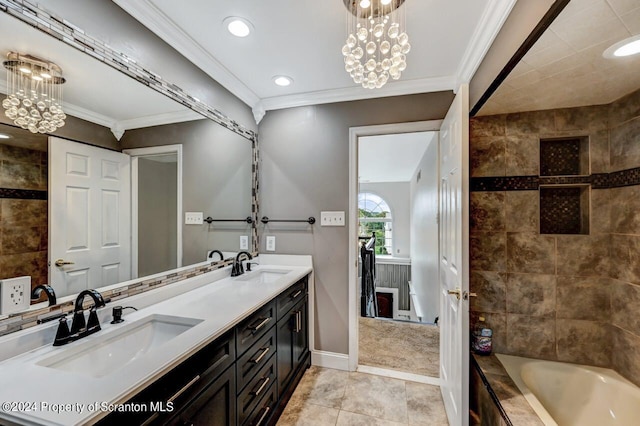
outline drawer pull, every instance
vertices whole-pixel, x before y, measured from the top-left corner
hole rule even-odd
[[[201,378],[197,375],[188,383],[171,397],[168,400],[168,402],[172,402],[176,399],[186,391]]]
[[[291,295],[290,297],[293,299],[297,298],[302,292],[302,290],[298,290],[295,294]]]
[[[302,328],[301,321],[301,311],[295,311],[295,327],[294,331],[295,333],[299,333],[300,332]]]
[[[257,390],[251,392],[254,396],[258,396],[263,391],[266,386],[270,381],[270,377],[264,377],[262,380],[263,382]]]
[[[256,358],[250,361],[256,364],[260,363],[260,362],[266,355],[269,352],[270,348],[269,347],[263,348],[262,349],[262,353]]]
[[[263,421],[266,417],[270,410],[270,407],[266,406],[268,407],[264,407],[264,411],[259,420],[257,421],[256,426],[259,426]]]
[[[254,333],[266,325],[271,319],[270,317],[266,317],[268,318],[264,318],[260,319],[261,322],[256,325],[249,325],[248,328],[249,329],[253,331]]]

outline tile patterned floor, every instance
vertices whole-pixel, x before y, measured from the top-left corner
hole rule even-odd
[[[305,374],[277,424],[279,426],[323,426],[327,425],[348,426],[370,426],[417,425],[444,426],[448,424],[439,388],[434,386],[361,373],[352,373],[312,366]]]
[[[439,328],[433,325],[403,322],[359,317],[359,364],[364,365],[389,369],[432,377],[439,377]]]

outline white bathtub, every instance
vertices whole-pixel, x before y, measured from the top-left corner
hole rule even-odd
[[[617,426],[640,425],[640,389],[617,373],[609,369],[573,364],[532,359],[499,354],[496,354],[508,373],[545,425],[572,426]]]

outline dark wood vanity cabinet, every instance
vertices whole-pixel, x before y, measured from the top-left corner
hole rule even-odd
[[[275,424],[278,418],[310,362],[308,339],[308,277],[304,277],[272,300],[261,307],[221,337],[209,344],[131,399],[127,403],[142,404],[147,407],[160,407],[164,409],[136,413],[128,412],[114,412],[100,421],[99,425],[124,424],[153,425],[202,425],[253,426]]]

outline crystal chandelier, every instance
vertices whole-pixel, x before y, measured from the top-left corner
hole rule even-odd
[[[406,55],[411,49],[408,36],[405,31],[405,8],[400,7],[406,0],[343,0],[347,10],[347,40],[342,49],[345,65],[345,69],[350,75],[355,83],[360,84],[365,88],[373,89],[383,87],[390,78],[397,80],[401,77],[401,73],[407,68]]]
[[[62,75],[62,71],[56,64],[28,55],[23,55],[13,52],[9,52],[3,64],[7,71],[7,97],[2,101],[2,105],[5,110],[5,115],[17,125],[34,133],[51,133],[65,124],[66,116],[62,108],[62,84],[66,82]]]

